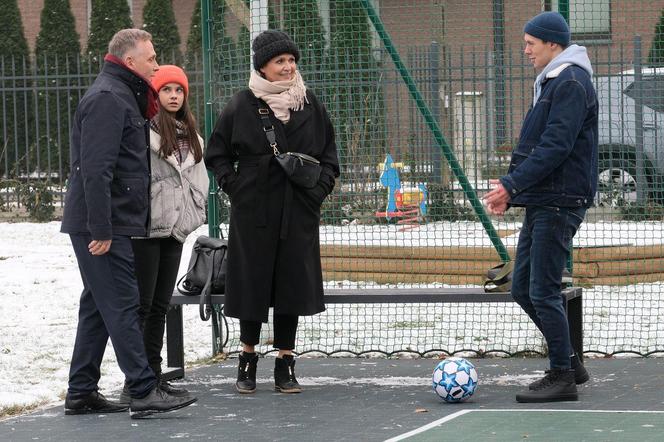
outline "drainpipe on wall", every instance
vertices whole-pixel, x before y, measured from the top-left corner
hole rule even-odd
[[[495,97],[494,102],[495,106],[494,110],[495,118],[495,146],[487,146],[491,151],[506,141],[506,110],[504,62],[505,35],[504,4],[504,0],[493,0],[493,44],[494,48],[493,67],[492,65],[495,81]]]

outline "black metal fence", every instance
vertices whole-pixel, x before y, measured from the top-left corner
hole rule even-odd
[[[98,74],[102,66],[102,57],[86,57],[74,55],[65,57],[47,57],[35,59],[0,56],[0,133],[0,208],[10,209],[22,205],[20,187],[25,184],[38,183],[47,185],[54,194],[57,204],[62,204],[61,196],[67,179],[69,167],[69,147],[72,122],[78,103]],[[191,106],[201,114],[200,127],[202,133],[203,87],[202,62],[195,56],[187,69],[190,85]]]

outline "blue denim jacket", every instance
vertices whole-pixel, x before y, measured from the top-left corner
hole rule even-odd
[[[562,207],[588,207],[592,205],[597,186],[598,162],[598,105],[595,91],[589,73],[577,65],[570,65],[562,70],[556,77],[544,79],[538,101],[527,113],[521,131],[518,143],[513,151],[508,173],[499,179],[511,197],[510,206],[544,205]]]

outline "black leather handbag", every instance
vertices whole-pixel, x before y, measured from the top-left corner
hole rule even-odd
[[[227,270],[227,240],[222,238],[213,238],[203,235],[198,237],[193,247],[187,272],[179,280],[177,286],[179,292],[184,295],[195,296],[200,295],[199,313],[202,320],[206,321],[210,318],[212,310],[211,293],[220,294],[225,293],[225,282]]]
[[[259,107],[258,112],[263,124],[263,128],[271,148],[277,161],[282,168],[289,179],[296,185],[309,189],[315,187],[318,182],[322,168],[319,161],[315,158],[306,154],[295,152],[287,152],[281,153],[278,149],[274,128],[269,118],[269,111],[267,108]]]

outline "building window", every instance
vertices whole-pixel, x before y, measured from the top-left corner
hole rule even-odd
[[[572,41],[610,40],[611,36],[611,0],[550,0],[545,2],[545,9],[560,12],[564,15],[569,16],[568,20],[572,34]]]

